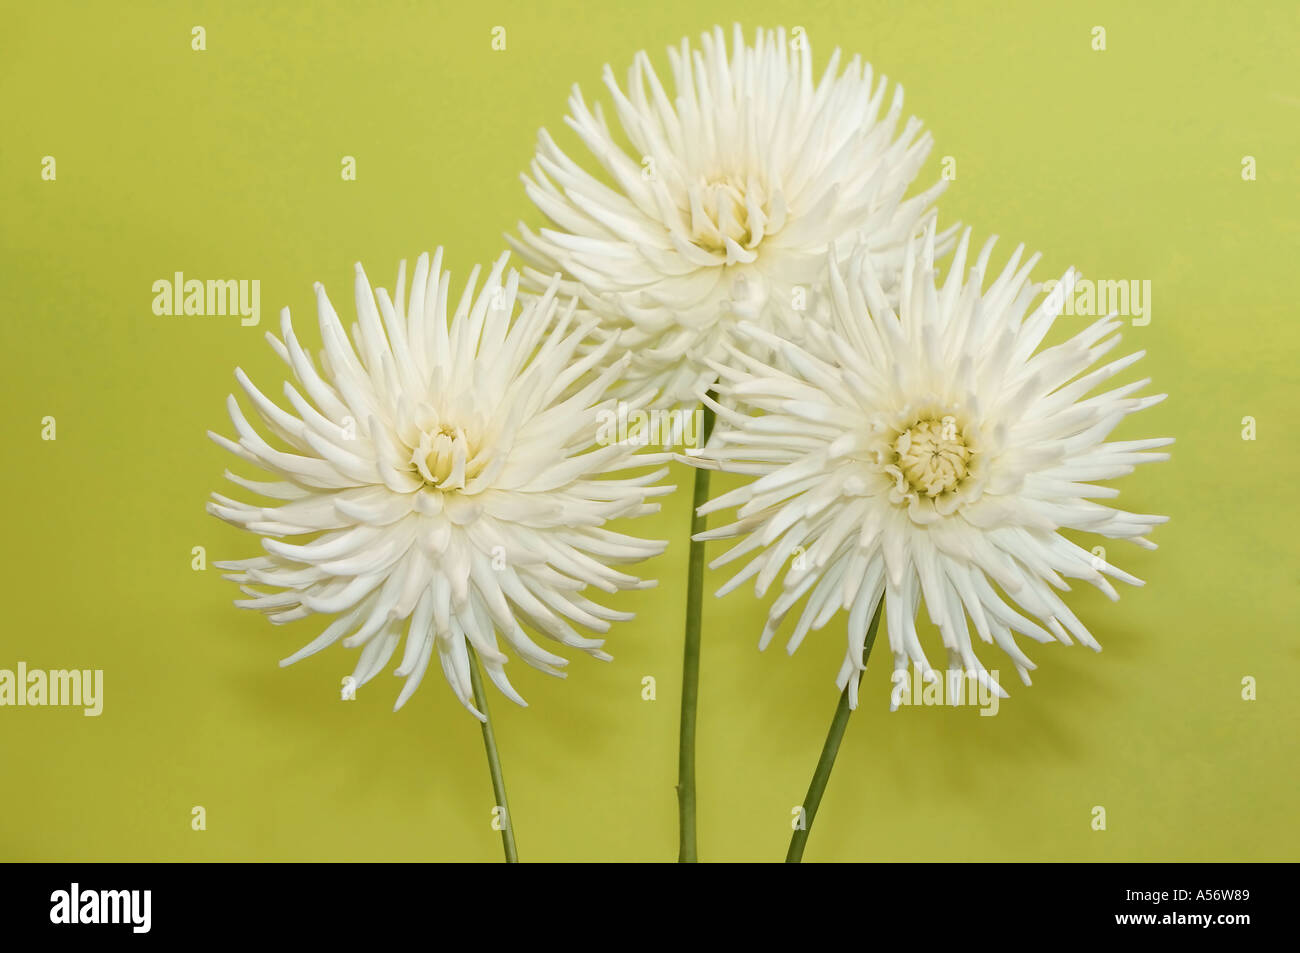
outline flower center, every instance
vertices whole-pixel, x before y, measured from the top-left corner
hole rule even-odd
[[[720,179],[702,181],[690,190],[691,241],[707,251],[726,252],[726,239],[730,239],[745,249],[753,242],[745,182],[737,176],[727,176]],[[757,196],[759,207],[765,210],[766,202],[763,196]]]
[[[426,483],[439,489],[450,490],[464,489],[467,480],[483,469],[482,461],[476,458],[476,449],[461,427],[444,424],[429,432],[421,432],[419,444],[413,451],[410,462]]]
[[[947,416],[939,420],[933,419],[920,420],[899,435],[893,447],[898,456],[898,465],[908,484],[915,490],[932,498],[954,490],[968,475],[972,452],[954,418]]]

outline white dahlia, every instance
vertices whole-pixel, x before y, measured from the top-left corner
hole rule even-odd
[[[613,402],[603,395],[627,362],[606,360],[617,343],[613,338],[574,359],[592,324],[575,322],[573,305],[560,309],[552,289],[516,312],[517,272],[502,280],[507,256],[501,256],[476,296],[477,267],[448,322],[449,275],[440,269],[442,251],[418,259],[407,301],[403,261],[393,299],[381,288],[375,294],[357,265],[355,350],[320,284],[316,296],[323,346],[319,371],[294,334],[287,308],[281,315],[281,337],[266,335],[297,381],[283,384],[289,410],[276,405],[237,368],[236,377],[277,448],[258,435],[232,394],[227,403],[238,441],[211,434],[216,442],[276,479],[257,483],[227,472],[228,479],[272,504],[243,503],[215,493],[210,513],[264,537],[265,556],[220,565],[249,597],[235,604],[263,611],[280,624],[319,614],[339,614],[318,638],[280,663],[288,665],[337,641],[362,650],[349,688],[364,684],[383,669],[407,634],[396,675],[406,678],[394,710],[412,695],[435,652],[460,703],[483,720],[471,702],[470,645],[501,692],[524,705],[507,678],[497,634],[528,664],[558,676],[566,660],[533,642],[521,621],[562,644],[607,659],[600,640],[579,635],[571,621],[601,633],[628,614],[606,609],[580,594],[589,586],[608,592],[654,585],[609,567],[658,554],[666,544],[629,537],[604,527],[609,520],[657,511],[647,500],[673,488],[653,485],[667,470],[618,479],[600,479],[610,472],[662,461],[662,455],[636,454],[629,445],[597,445],[596,435]]]
[[[620,130],[611,132],[599,103],[591,110],[575,85],[566,121],[590,151],[604,182],[573,161],[543,129],[524,188],[552,225],[535,233],[522,223],[512,244],[530,266],[524,273],[531,287],[541,288],[558,272],[566,289],[601,318],[603,330],[625,329],[624,343],[635,355],[627,386],[654,386],[667,404],[689,397],[716,378],[708,362],[721,356],[738,320],[747,319],[793,340],[802,339],[802,325],[820,311],[828,250],[861,245],[876,255],[882,276],[898,266],[904,244],[946,183],[904,201],[932,145],[914,117],[898,132],[904,97],[898,87],[882,116],[888,84],[855,56],[842,72],[837,49],[820,80],[814,80],[810,45],[801,30],[788,39],[784,30],[758,30],[750,47],[736,25],[730,57],[720,27],[702,36],[697,50],[684,39],[678,50],[668,49],[675,88],[670,100],[644,51],[635,57],[624,93],[608,65],[603,72]]]
[[[788,644],[790,652],[841,609],[848,609],[848,647],[837,682],[855,705],[867,629],[881,599],[896,671],[913,670],[926,681],[938,678],[918,638],[916,618],[921,601],[942,636],[947,668],[963,670],[1005,695],[974,654],[970,629],[1008,654],[1027,685],[1033,664],[1012,635],[1100,646],[1055,590],[1069,590],[1066,579],[1083,579],[1117,599],[1107,576],[1140,586],[1141,581],[1063,536],[1063,531],[1085,531],[1154,548],[1145,535],[1166,517],[1132,514],[1094,501],[1116,497],[1118,490],[1092,484],[1128,474],[1139,463],[1168,458],[1150,451],[1173,442],[1166,438],[1107,442],[1108,435],[1125,416],[1159,402],[1165,395],[1136,397],[1148,379],[1087,396],[1142,357],[1140,351],[1092,368],[1119,343],[1119,319],[1100,318],[1065,343],[1039,349],[1076,277],[1070,271],[1059,287],[1031,308],[1043,286],[1027,283],[1038,255],[1021,265],[1022,247],[987,289],[981,291],[993,242],[986,244],[964,284],[969,230],[963,235],[945,282],[936,287],[933,228],[907,251],[897,312],[887,301],[870,254],[854,255],[847,270],[832,269],[832,323],[816,332],[840,361],[830,364],[752,324],[742,324],[739,331],[780,353],[792,371],[780,371],[734,349],[727,365],[717,364],[719,391],[753,416],[714,403],[719,419],[710,448],[690,462],[753,475],[753,481],[706,503],[700,513],[738,506],[737,522],[702,534],[702,538],[746,537],[713,564],[753,557],[718,595],[754,576],[760,596],[784,571],[783,591],[775,600],[759,644],[763,648],[798,600],[808,597]]]

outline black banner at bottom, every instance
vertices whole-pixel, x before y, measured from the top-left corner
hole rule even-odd
[[[483,941],[533,933],[538,943],[590,935],[606,943],[663,929],[661,943],[693,933],[702,940],[723,929],[730,938],[761,931],[769,941],[776,926],[812,939],[843,924],[861,941],[870,941],[876,924],[890,927],[882,939],[899,931],[941,937],[954,930],[982,944],[1024,931],[1073,938],[1132,935],[1181,943],[1197,936],[1230,943],[1262,928],[1272,936],[1289,922],[1291,865],[1095,864],[809,865],[781,870],[712,863],[670,873],[663,864],[605,865],[597,875],[580,865],[507,865],[235,864],[8,864],[7,888],[0,890],[0,925],[7,940],[30,937],[84,941],[243,940],[271,931],[290,933],[295,941],[362,942],[427,924],[431,941],[448,929],[473,937],[475,923],[485,928]]]

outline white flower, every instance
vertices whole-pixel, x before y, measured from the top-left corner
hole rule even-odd
[[[237,368],[236,376],[269,434],[287,449],[274,448],[249,424],[233,395],[227,401],[238,442],[211,433],[213,440],[276,478],[275,482],[253,482],[227,472],[230,481],[276,504],[247,504],[215,494],[209,512],[265,538],[263,557],[221,564],[249,597],[236,605],[262,610],[277,624],[320,614],[340,614],[316,640],[281,662],[288,665],[337,641],[363,649],[348,687],[356,690],[384,668],[407,632],[397,675],[407,679],[394,708],[400,708],[419,684],[434,651],[458,700],[482,720],[472,703],[467,644],[473,647],[493,682],[512,700],[524,704],[507,679],[496,633],[528,664],[558,676],[566,660],[534,643],[520,621],[563,644],[607,660],[601,640],[580,636],[570,622],[601,632],[630,614],[605,609],[580,594],[588,585],[609,593],[654,585],[608,567],[656,555],[666,544],[634,538],[604,528],[608,520],[657,511],[647,500],[673,488],[653,485],[667,470],[621,479],[597,479],[607,473],[663,460],[625,445],[596,446],[596,434],[612,403],[603,394],[627,362],[606,360],[617,342],[612,338],[575,361],[575,353],[592,328],[557,305],[553,288],[515,315],[518,274],[502,279],[507,256],[500,257],[476,297],[477,267],[448,323],[449,275],[441,270],[441,248],[432,259],[420,256],[405,300],[405,261],[399,269],[395,299],[372,288],[357,265],[355,351],[321,285],[315,285],[323,349],[319,372],[294,335],[287,308],[281,315],[281,337],[267,336],[298,382],[283,385],[289,411],[274,404]]]
[[[753,481],[704,504],[701,513],[739,506],[736,523],[701,534],[705,538],[746,537],[713,564],[754,556],[718,595],[754,576],[760,597],[784,569],[783,591],[775,600],[759,644],[764,648],[795,603],[808,596],[789,642],[790,652],[842,608],[848,610],[848,649],[837,681],[854,706],[866,632],[881,597],[896,673],[912,667],[927,681],[937,678],[918,639],[916,617],[920,602],[942,635],[947,669],[962,669],[990,686],[995,682],[974,654],[970,629],[1009,654],[1026,685],[1034,665],[1016,643],[1013,632],[1041,641],[1079,642],[1099,650],[1097,642],[1054,589],[1069,589],[1065,579],[1082,579],[1118,598],[1106,575],[1138,586],[1142,582],[1066,538],[1061,531],[1085,531],[1154,548],[1144,535],[1167,518],[1129,513],[1094,501],[1113,498],[1119,491],[1091,484],[1128,474],[1140,463],[1169,456],[1149,451],[1173,442],[1166,438],[1107,442],[1108,435],[1125,416],[1159,402],[1165,396],[1135,397],[1147,379],[1087,396],[1142,357],[1141,351],[1090,369],[1119,343],[1119,319],[1102,317],[1064,343],[1039,349],[1075,279],[1074,272],[1031,310],[1042,286],[1026,283],[1038,256],[1021,265],[1020,247],[1000,275],[981,292],[993,241],[983,248],[967,283],[963,283],[969,231],[964,234],[942,287],[936,287],[933,228],[908,249],[897,314],[884,297],[870,254],[855,255],[845,272],[832,270],[832,323],[821,344],[841,357],[834,366],[749,324],[740,330],[780,352],[793,370],[785,373],[735,351],[731,367],[718,364],[720,394],[757,413],[753,417],[715,404],[719,422],[709,449],[691,460],[754,475]]]
[[[902,198],[929,153],[931,138],[914,117],[897,133],[904,100],[899,87],[882,117],[888,83],[855,56],[842,72],[837,49],[819,82],[813,79],[811,46],[800,30],[788,41],[784,30],[758,30],[750,47],[736,25],[730,58],[721,28],[669,51],[675,89],[670,100],[644,51],[636,56],[623,92],[608,65],[603,72],[621,132],[611,131],[599,104],[592,111],[575,85],[566,122],[577,133],[611,186],[603,183],[566,155],[543,128],[525,188],[552,226],[535,233],[522,224],[512,245],[531,266],[524,277],[539,288],[560,272],[566,293],[575,294],[602,319],[604,329],[627,329],[622,342],[636,355],[628,384],[659,388],[667,404],[691,396],[715,378],[706,361],[720,357],[738,319],[750,319],[795,341],[820,306],[828,248],[863,244],[879,257],[882,274],[896,268],[907,240],[946,182],[908,200]]]

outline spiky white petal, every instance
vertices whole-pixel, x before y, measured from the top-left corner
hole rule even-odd
[[[350,340],[321,284],[314,286],[323,348],[318,366],[299,343],[286,308],[281,314],[281,334],[266,337],[293,374],[283,387],[287,410],[260,391],[239,368],[235,376],[273,443],[261,437],[232,394],[227,402],[237,439],[209,435],[241,459],[273,475],[270,483],[226,473],[230,481],[271,503],[244,503],[214,493],[209,512],[263,537],[265,556],[218,564],[248,597],[235,604],[265,612],[277,624],[325,613],[338,615],[319,637],[281,662],[287,665],[337,642],[362,651],[352,676],[354,691],[384,669],[404,642],[395,674],[406,678],[394,710],[409,699],[435,655],[459,702],[481,719],[472,702],[467,645],[474,649],[491,679],[511,700],[524,704],[506,676],[499,636],[525,663],[558,676],[567,660],[533,641],[522,623],[566,646],[606,659],[601,639],[580,635],[572,622],[603,634],[612,621],[630,618],[585,598],[588,586],[610,593],[654,585],[611,567],[657,555],[666,545],[606,529],[607,521],[657,511],[649,500],[672,490],[657,483],[667,469],[609,480],[607,473],[664,462],[663,454],[639,454],[628,444],[598,445],[597,433],[614,400],[604,395],[628,361],[612,359],[613,337],[577,358],[593,327],[557,302],[555,286],[517,310],[518,275],[501,255],[477,295],[477,266],[448,321],[450,279],[439,251],[418,258],[407,299],[403,261],[394,294],[372,288],[359,264],[355,280],[356,323]]]
[[[1101,503],[1119,492],[1095,483],[1128,474],[1140,463],[1165,459],[1170,438],[1106,441],[1120,420],[1165,398],[1135,396],[1149,379],[1093,393],[1143,355],[1139,352],[1093,367],[1119,343],[1121,322],[1112,315],[1096,321],[1062,344],[1040,348],[1076,278],[1073,272],[1034,305],[1044,287],[1028,282],[1037,254],[1024,263],[1020,246],[1001,273],[982,291],[993,242],[987,242],[965,282],[969,230],[963,235],[944,283],[937,285],[932,225],[907,248],[897,312],[887,299],[871,254],[854,254],[847,268],[832,267],[832,324],[814,331],[820,352],[839,355],[831,363],[748,322],[739,331],[781,354],[786,369],[772,367],[737,347],[713,367],[720,376],[717,429],[708,448],[689,462],[752,475],[754,480],[703,505],[701,514],[737,507],[737,521],[696,538],[744,538],[712,565],[751,559],[719,594],[753,577],[759,595],[784,576],[759,643],[764,648],[798,600],[807,597],[787,647],[790,652],[841,609],[848,610],[848,647],[837,681],[856,707],[865,636],[880,599],[896,668],[929,680],[937,675],[918,637],[916,618],[921,602],[942,636],[947,668],[990,679],[974,651],[972,635],[1007,652],[1027,685],[1033,665],[1014,637],[1100,646],[1056,591],[1069,589],[1066,579],[1083,579],[1118,599],[1108,577],[1139,586],[1141,581],[1062,536],[1062,531],[1085,531],[1154,548],[1145,536],[1167,517],[1128,513]]]
[[[905,243],[946,183],[904,201],[932,145],[914,117],[900,131],[903,91],[896,87],[886,108],[888,83],[855,55],[842,72],[837,48],[820,80],[814,80],[810,42],[802,32],[758,30],[751,46],[736,25],[730,57],[721,28],[668,51],[675,88],[670,98],[644,51],[635,57],[624,92],[607,65],[603,74],[619,128],[611,129],[598,102],[592,109],[575,85],[566,119],[600,168],[603,181],[565,154],[544,128],[524,188],[552,225],[535,232],[522,224],[512,245],[531,266],[524,275],[540,288],[557,272],[607,329],[625,329],[624,343],[635,355],[627,387],[655,386],[666,404],[686,398],[715,379],[708,361],[721,358],[739,320],[751,320],[792,340],[802,340],[804,323],[823,312],[827,251],[861,245],[870,249],[882,274],[897,270]]]

